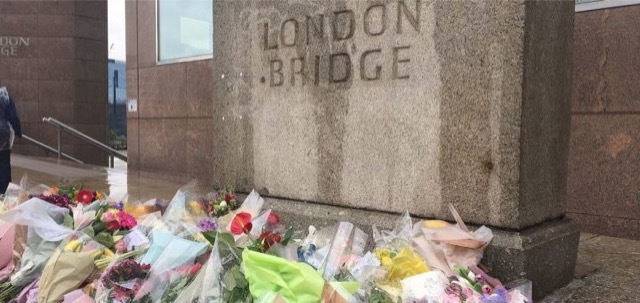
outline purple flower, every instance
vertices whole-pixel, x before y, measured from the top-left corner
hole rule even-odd
[[[122,211],[124,206],[122,201],[121,201],[117,203],[112,207],[120,211]]]
[[[210,218],[205,218],[199,222],[199,226],[201,231],[204,232],[214,231],[218,230],[219,226],[218,221]]]

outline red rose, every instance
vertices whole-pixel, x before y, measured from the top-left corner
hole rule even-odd
[[[271,211],[267,219],[268,224],[274,226],[272,225],[277,225],[280,223],[280,219],[278,215],[273,211]]]
[[[230,193],[226,193],[225,198],[225,200],[228,204],[234,197],[234,195]]]
[[[120,223],[116,220],[112,220],[114,221],[109,221],[106,225],[106,229],[109,231],[116,231],[120,229]]]
[[[236,215],[233,220],[232,220],[230,229],[233,234],[238,235],[242,234],[243,233],[248,234],[251,232],[252,226],[251,219],[252,219],[250,214],[245,212],[241,212]]]
[[[85,204],[89,204],[94,201],[94,193],[88,190],[80,190],[76,196],[76,199],[78,203]]]

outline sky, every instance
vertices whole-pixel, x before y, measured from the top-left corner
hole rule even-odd
[[[126,51],[125,8],[125,0],[108,0],[108,38],[109,58],[122,61],[126,60]]]

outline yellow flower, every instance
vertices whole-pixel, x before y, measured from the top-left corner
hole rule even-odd
[[[197,201],[192,201],[188,202],[188,207],[193,214],[198,215],[204,215],[204,211],[202,209],[200,205]]]
[[[436,229],[445,228],[445,227],[449,226],[449,223],[445,221],[439,220],[427,220],[425,221],[424,222],[424,227],[432,229]]]
[[[71,240],[65,245],[64,250],[66,252],[73,252],[77,250],[81,245],[80,241],[78,240]]]
[[[415,253],[411,247],[407,246],[408,247],[403,248],[401,252],[393,258],[392,258],[390,266],[387,279],[391,282],[397,282],[409,277],[426,272],[430,269],[429,268],[421,257]]]
[[[104,194],[100,192],[96,192],[96,199],[99,200],[103,200],[105,198]]]

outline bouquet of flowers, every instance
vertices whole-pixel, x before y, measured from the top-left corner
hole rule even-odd
[[[39,281],[38,298],[38,302],[57,302],[62,300],[64,295],[77,288],[96,270],[97,266],[103,263],[113,255],[109,250],[92,239],[84,233],[76,232],[60,244],[60,246],[53,254],[46,264]]]
[[[28,226],[26,248],[21,258],[21,266],[19,270],[12,275],[10,281],[0,285],[0,301],[4,302],[18,294],[24,287],[32,282],[39,277],[46,263],[58,246],[59,242],[65,238],[74,231],[64,225],[65,218],[70,218],[68,214],[69,210],[44,201],[37,198],[33,198],[5,213],[0,216],[0,220],[16,224]]]
[[[106,203],[97,203],[95,214],[95,221],[84,231],[93,236],[96,241],[108,248],[113,249],[131,229],[137,226],[137,221],[134,217],[123,210],[123,202],[114,204]],[[118,248],[121,252],[124,250],[123,243],[120,243]]]
[[[100,278],[96,283],[96,294],[95,296],[96,302],[113,303],[128,303],[133,302],[136,294],[149,275],[150,269],[150,264],[142,264],[133,259],[127,258],[115,262],[106,269]]]
[[[209,247],[208,243],[197,241],[195,236],[196,232],[185,238],[177,236],[174,233],[160,230],[151,231],[151,244],[145,255],[141,258],[141,263],[151,265],[149,275],[136,294],[135,299],[144,302],[169,302],[173,299],[166,299],[177,297],[177,294],[191,282],[202,266],[203,255],[207,252]]]
[[[0,282],[4,282],[14,270],[15,266],[13,258],[14,246],[16,235],[16,227],[14,223],[10,222],[5,222],[0,220]],[[23,202],[26,197],[25,187],[26,188],[27,179],[26,175],[21,178],[20,186],[10,183],[6,190],[4,195],[0,196],[0,214],[7,212]]]
[[[232,211],[237,210],[240,206],[236,198],[236,195],[232,187],[231,189],[225,189],[215,192],[210,193],[204,196],[188,202],[186,206],[189,212],[197,216],[222,217]]]

